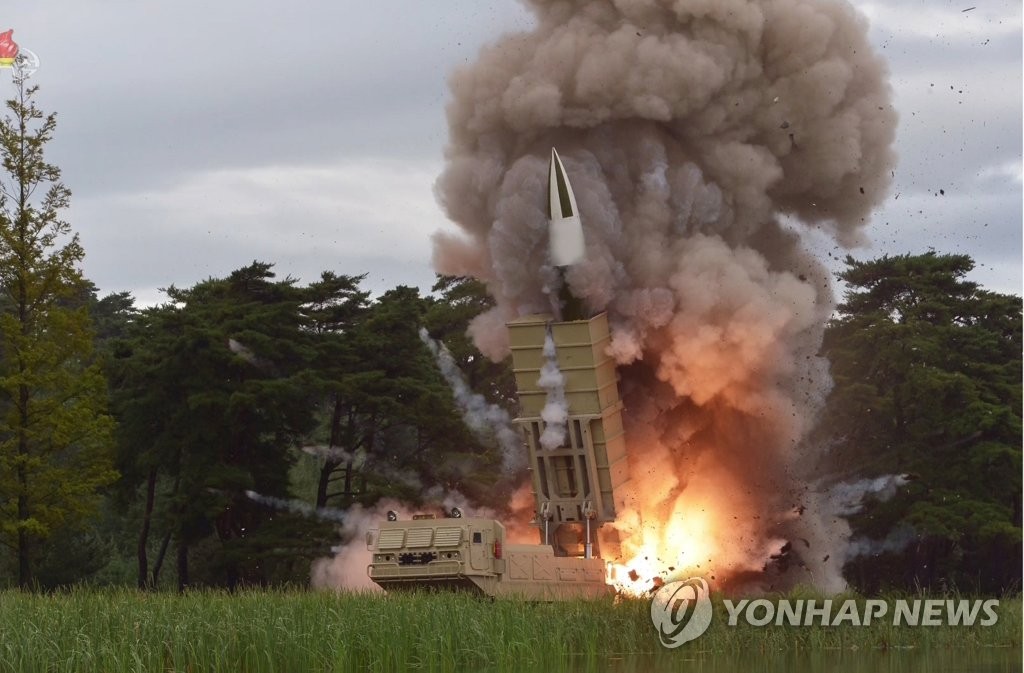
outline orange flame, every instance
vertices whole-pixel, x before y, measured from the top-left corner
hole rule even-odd
[[[625,507],[612,527],[619,538],[617,559],[609,565],[608,583],[624,594],[642,595],[666,582],[700,576],[713,586],[720,585],[732,575],[762,568],[764,561],[785,542],[780,539],[765,538],[763,532],[766,526],[756,500],[749,497],[740,480],[716,462],[714,452],[707,452],[684,474],[662,467],[633,475]],[[603,549],[616,547],[615,536],[604,532]],[[637,452],[656,460],[661,452],[647,447]]]
[[[620,592],[632,595],[641,595],[655,588],[662,582],[698,575],[708,575],[712,574],[711,563],[718,553],[717,544],[711,532],[711,517],[704,512],[697,516],[688,516],[644,526],[642,540],[639,545],[631,544],[624,563],[611,563],[608,581]]]

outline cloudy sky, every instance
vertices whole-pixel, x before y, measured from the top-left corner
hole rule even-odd
[[[347,274],[368,273],[366,287],[379,292],[401,283],[430,288],[430,233],[450,226],[433,199],[433,184],[443,162],[448,74],[501,33],[530,28],[531,15],[514,0],[394,0],[390,2],[226,0],[4,0],[0,29],[15,28],[14,40],[39,56],[40,105],[59,114],[58,132],[49,152],[74,194],[69,218],[87,249],[85,272],[104,292],[131,290],[142,304],[160,301],[159,288],[221,276],[256,259],[275,263],[279,274],[313,281],[324,268]],[[929,250],[969,253],[979,264],[973,278],[994,290],[1021,293],[1022,169],[1021,4],[1008,1],[956,2],[945,0],[889,0],[855,3],[872,21],[872,42],[890,62],[900,125],[897,148],[900,156],[893,192],[870,226],[873,247],[853,252],[859,257]],[[13,91],[8,70],[0,73],[0,96]],[[841,252],[819,240],[821,254]]]

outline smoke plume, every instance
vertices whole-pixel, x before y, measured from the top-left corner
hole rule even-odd
[[[386,520],[388,510],[394,511],[403,519],[411,518],[412,512],[408,505],[392,500],[382,500],[372,507],[366,507],[356,504],[346,510],[346,515],[339,530],[341,540],[340,544],[332,548],[333,557],[314,560],[311,567],[311,585],[315,588],[330,588],[356,591],[379,592],[380,588],[369,579],[366,569],[372,559],[372,552],[367,549],[366,534]]]
[[[909,480],[908,475],[883,475],[878,477],[834,484],[827,492],[831,510],[838,519],[837,527],[844,533],[844,538],[847,542],[843,561],[864,555],[874,555],[889,552],[901,551],[919,538],[917,532],[911,527],[902,523],[888,532],[880,541],[865,537],[851,537],[851,532],[846,517],[861,511],[869,499],[884,502],[890,500]]]
[[[861,243],[869,214],[889,188],[896,120],[884,64],[867,42],[865,21],[845,0],[530,0],[537,26],[528,32],[509,35],[482,50],[476,62],[452,76],[446,168],[437,185],[438,199],[462,232],[436,235],[434,264],[441,273],[474,276],[485,281],[498,306],[474,320],[469,330],[479,350],[497,361],[508,354],[507,319],[547,309],[560,281],[546,250],[547,157],[557,146],[576,194],[586,237],[587,259],[568,270],[569,289],[593,311],[608,311],[624,401],[632,482],[619,497],[618,542],[608,535],[604,548],[617,544],[624,561],[650,550],[664,566],[708,569],[720,579],[760,571],[788,540],[801,539],[812,552],[793,568],[789,581],[810,581],[829,590],[843,586],[836,567],[819,563],[838,542],[828,515],[808,488],[818,457],[803,441],[830,386],[827,363],[817,355],[833,302],[827,270],[800,243],[810,230],[826,233],[844,246]]]
[[[905,524],[900,524],[891,529],[882,540],[875,540],[865,537],[856,537],[851,539],[846,550],[846,558],[850,559],[860,556],[876,555],[900,552],[912,544],[921,540],[922,536],[911,527]]]

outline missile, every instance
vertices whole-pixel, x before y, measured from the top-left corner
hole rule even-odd
[[[585,319],[588,317],[582,301],[572,294],[566,278],[568,267],[581,261],[584,257],[585,249],[583,232],[575,197],[564,167],[556,150],[552,148],[551,160],[549,167],[549,251],[552,264],[557,270],[560,281],[558,297],[552,296],[553,307],[561,320],[570,321]]]
[[[556,150],[552,148],[549,170],[549,248],[552,264],[556,267],[568,267],[582,260],[584,256],[584,240],[582,227],[574,194],[563,165]]]

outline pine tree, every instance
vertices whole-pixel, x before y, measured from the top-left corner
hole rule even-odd
[[[850,521],[856,536],[876,541],[877,555],[853,558],[846,566],[848,579],[861,591],[953,587],[995,594],[1019,585],[1021,561],[1021,297],[988,292],[966,278],[975,264],[967,255],[926,254],[886,257],[863,262],[847,258],[848,269],[839,276],[849,287],[824,340],[835,383],[821,427],[830,435],[831,454],[843,473],[869,478],[888,473],[906,474],[910,482],[890,501],[870,503]],[[909,543],[900,549],[897,540]]]
[[[161,567],[172,540],[176,551],[179,589],[194,584],[229,586],[271,583],[288,571],[284,567],[324,552],[322,541],[328,533],[303,537],[310,529],[291,515],[277,513],[253,501],[246,491],[276,498],[289,498],[289,473],[295,459],[294,446],[313,428],[315,407],[308,365],[315,356],[300,308],[307,296],[290,278],[275,280],[270,263],[254,262],[222,279],[207,279],[188,289],[168,288],[169,303],[142,311],[132,326],[133,337],[113,367],[115,384],[114,403],[119,422],[118,466],[124,475],[123,488],[133,491],[143,488],[145,501],[137,547],[140,588],[158,586]],[[152,534],[162,535],[152,565],[149,554]]]
[[[112,421],[106,411],[106,383],[92,355],[93,336],[86,304],[80,300],[86,286],[79,267],[85,254],[79,240],[60,213],[69,206],[70,192],[60,181],[60,169],[44,160],[44,147],[53,137],[57,116],[41,112],[33,101],[38,87],[27,87],[23,79],[15,79],[16,95],[5,104],[9,112],[0,122],[0,284],[0,536],[0,541],[17,555],[19,586],[28,587],[33,583],[33,567],[43,543],[59,529],[72,527],[95,509],[97,489],[117,479],[112,466]]]

